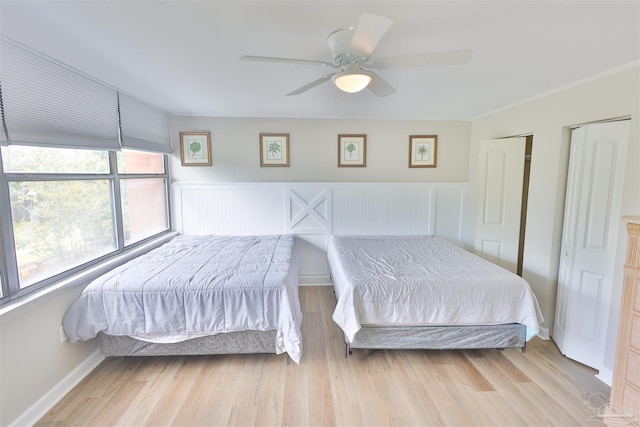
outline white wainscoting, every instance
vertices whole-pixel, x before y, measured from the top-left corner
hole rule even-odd
[[[279,182],[275,183],[234,183],[230,184],[190,183],[173,183],[173,219],[175,230],[181,233],[194,235],[211,234],[232,235],[295,234],[301,257],[301,284],[330,284],[326,252],[328,240],[333,235],[414,235],[419,234],[436,235],[467,247],[473,246],[473,239],[464,235],[467,206],[468,183],[382,183]]]

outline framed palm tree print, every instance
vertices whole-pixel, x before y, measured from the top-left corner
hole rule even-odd
[[[340,134],[338,137],[338,167],[366,167],[366,135],[362,134]]]
[[[409,168],[421,168],[436,167],[437,163],[437,135],[411,135],[409,138]]]
[[[210,132],[180,132],[180,140],[181,162],[181,166],[211,166],[212,162],[211,151]]]
[[[260,136],[260,167],[267,167],[274,166],[279,167],[289,167],[289,134],[261,133]]]

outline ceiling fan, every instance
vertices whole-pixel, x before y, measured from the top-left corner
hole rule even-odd
[[[297,95],[325,82],[331,80],[340,89],[346,92],[355,93],[367,87],[376,95],[380,97],[388,96],[395,92],[394,88],[371,69],[383,70],[398,68],[408,68],[447,65],[460,65],[468,63],[472,54],[471,50],[458,50],[381,58],[377,59],[372,62],[367,62],[374,50],[393,22],[390,18],[369,13],[362,13],[356,27],[349,27],[335,31],[328,36],[328,46],[332,54],[333,62],[313,60],[245,55],[240,60],[276,62],[313,65],[338,69],[338,71],[326,75],[303,86],[287,94],[287,96]]]

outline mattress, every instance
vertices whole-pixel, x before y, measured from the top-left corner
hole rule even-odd
[[[351,343],[363,325],[398,326],[455,325],[496,325],[518,323],[525,325],[527,342],[539,332],[539,324],[543,319],[536,299],[526,280],[441,238],[425,236],[410,236],[390,237],[386,236],[342,237],[333,236],[329,243],[327,256],[338,301],[332,317],[344,332],[346,340]]]
[[[286,352],[298,364],[302,350],[301,328],[302,316],[298,295],[299,262],[294,249],[294,237],[290,235],[266,236],[178,236],[158,248],[120,266],[90,283],[65,314],[62,324],[71,342],[92,339],[100,333],[116,336],[130,336],[143,341],[164,343],[177,342],[213,334],[252,330],[257,331],[276,331],[274,347],[276,353]]]

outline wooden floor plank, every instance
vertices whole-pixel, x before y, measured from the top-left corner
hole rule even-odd
[[[514,374],[517,379],[522,379],[524,375],[514,373],[514,368],[506,358],[502,356],[502,352],[487,350],[484,357],[473,359],[474,365],[494,386],[500,395],[500,400],[513,409],[520,420],[516,425],[526,425],[527,420],[536,420],[537,425],[544,426],[565,425],[571,418],[562,410],[560,416],[554,416],[554,411],[560,406],[554,403],[551,409],[547,406],[544,411],[540,411],[540,399],[537,393],[533,393],[521,385],[533,383],[530,381],[514,381]]]
[[[200,376],[205,366],[203,358],[191,358],[183,357],[179,359],[183,362],[171,381],[162,391],[162,395],[155,405],[150,405],[154,408],[145,424],[155,426],[171,425],[176,417],[180,408],[184,405],[188,392],[196,378]]]
[[[256,408],[257,413],[261,422],[265,425],[281,425],[283,420],[285,396],[285,378],[287,367],[287,363],[282,363],[281,358],[286,358],[286,355],[282,355],[275,358],[268,354],[264,359],[264,368],[259,377],[256,391],[252,401]]]
[[[580,423],[590,415],[588,408],[582,404],[576,405],[576,401],[583,403],[586,398],[592,394],[601,392],[608,397],[611,389],[603,383],[598,384],[592,381],[596,372],[576,362],[571,361],[560,354],[553,343],[535,340],[525,354],[514,352],[505,353],[511,362],[533,380],[534,386],[527,386],[533,390],[539,390],[546,403],[541,408],[548,412],[548,403],[552,402],[559,405],[570,416],[574,423]],[[570,371],[567,366],[571,366]]]
[[[109,358],[101,364],[41,419],[36,426],[104,426],[108,425],[163,426],[280,426],[284,425],[307,426],[541,426],[580,425],[596,427],[604,424],[588,420],[593,415],[583,403],[586,396],[599,392],[609,397],[609,388],[595,377],[595,371],[562,356],[552,342],[535,338],[528,343],[526,354],[517,349],[495,350],[355,350],[349,358],[344,357],[343,335],[331,318],[336,301],[331,287],[301,287],[300,297],[303,314],[303,356],[299,366],[284,354]]]

